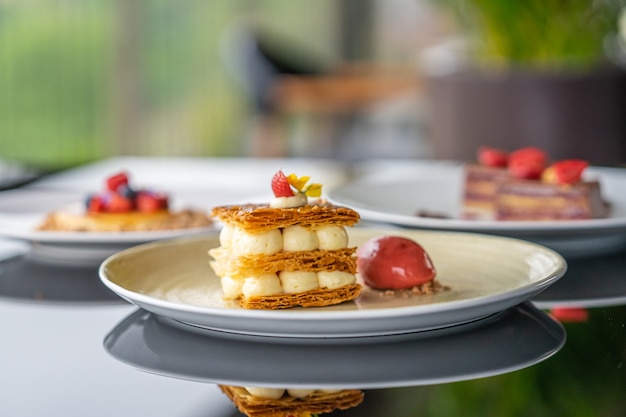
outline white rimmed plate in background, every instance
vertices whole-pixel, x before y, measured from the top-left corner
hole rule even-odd
[[[348,206],[358,211],[364,220],[411,228],[473,232],[492,234],[527,239],[549,247],[568,257],[586,256],[605,253],[624,248],[626,243],[626,169],[614,168],[589,167],[587,175],[601,181],[603,197],[611,203],[611,214],[608,218],[570,221],[499,221],[462,219],[460,215],[463,180],[463,165],[459,163],[428,161],[412,161],[408,163],[398,163],[395,167],[388,164],[374,165],[368,169],[363,167],[353,180],[329,190],[329,198],[335,203]],[[441,217],[417,216],[417,212],[427,212]]]

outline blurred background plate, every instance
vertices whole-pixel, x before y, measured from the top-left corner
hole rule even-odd
[[[84,197],[84,191],[65,191],[27,188],[7,191],[0,194],[0,236],[32,245],[29,258],[52,264],[97,265],[109,256],[119,251],[138,244],[164,239],[199,234],[217,234],[218,225],[198,228],[137,232],[71,232],[39,231],[35,229],[44,221],[46,214],[62,207],[76,206]],[[184,207],[183,203],[174,201],[174,207]]]
[[[626,169],[593,167],[588,170],[590,175],[600,179],[604,197],[612,204],[612,212],[609,218],[572,221],[545,222],[531,221],[505,221],[465,220],[459,217],[463,189],[463,167],[461,163],[426,161],[406,161],[393,164],[365,163],[359,167],[354,179],[329,191],[329,198],[336,203],[352,207],[359,212],[364,220],[395,225],[402,227],[441,230],[464,231],[502,235],[530,240],[550,247],[567,256],[575,256],[607,252],[623,246],[626,241],[626,197],[623,192],[626,187]],[[439,218],[418,216],[419,211],[443,216]]]

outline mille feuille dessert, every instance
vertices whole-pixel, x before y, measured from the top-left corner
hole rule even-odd
[[[359,405],[364,399],[363,391],[354,389],[338,390],[290,389],[247,387],[240,387],[220,385],[220,389],[224,392],[241,412],[249,417],[312,417],[319,414],[328,413],[338,410],[345,410]]]
[[[211,258],[210,264],[220,280],[224,298],[237,301],[244,309],[279,309],[295,307],[318,307],[342,303],[357,298],[362,286],[356,281],[356,248],[349,245],[346,227],[355,225],[360,219],[359,213],[351,209],[334,205],[321,198],[321,184],[308,184],[309,177],[286,176],[281,170],[273,176],[271,183],[274,198],[270,203],[221,206],[213,208],[212,215],[224,224],[220,234],[220,246],[209,251]]]
[[[86,198],[84,206],[60,209],[48,214],[38,229],[42,231],[85,232],[116,232],[149,231],[183,229],[212,226],[213,222],[205,212],[188,209],[178,211],[172,210],[169,206],[169,198],[167,194],[148,189],[137,189],[130,186],[128,173],[123,172],[107,177],[104,190],[90,195]]]
[[[563,160],[550,163],[547,153],[535,147],[524,148],[508,153],[494,148],[482,147],[478,153],[478,164],[466,165],[465,172],[462,216],[467,219],[475,219],[507,221],[544,221],[589,219],[606,217],[609,213],[609,205],[602,199],[600,184],[597,180],[586,180],[581,176],[588,165],[586,161],[575,159]]]

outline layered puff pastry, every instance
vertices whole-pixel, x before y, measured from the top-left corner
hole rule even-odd
[[[352,408],[360,404],[364,398],[363,391],[354,389],[338,390],[306,390],[300,389],[292,390],[240,387],[220,385],[220,388],[229,398],[241,412],[249,417],[309,417],[314,415]]]
[[[262,309],[271,310],[295,307],[317,307],[337,304],[352,300],[359,296],[362,286],[356,281],[356,247],[350,247],[346,228],[357,224],[360,218],[357,212],[349,208],[334,205],[323,200],[294,207],[274,207],[269,204],[256,204],[221,206],[213,209],[212,215],[224,224],[220,237],[220,246],[209,251],[211,258],[210,265],[221,280],[224,298],[237,300],[240,306],[247,309]]]

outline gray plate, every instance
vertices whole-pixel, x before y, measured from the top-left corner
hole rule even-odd
[[[140,370],[165,376],[203,382],[245,386],[328,388],[381,388],[426,385],[481,378],[519,370],[547,359],[560,350],[567,338],[561,325],[530,304],[522,304],[490,317],[467,325],[426,332],[393,336],[316,340],[312,343],[303,339],[282,338],[231,334],[191,327],[139,309],[120,322],[104,339],[104,348],[116,359]]]

